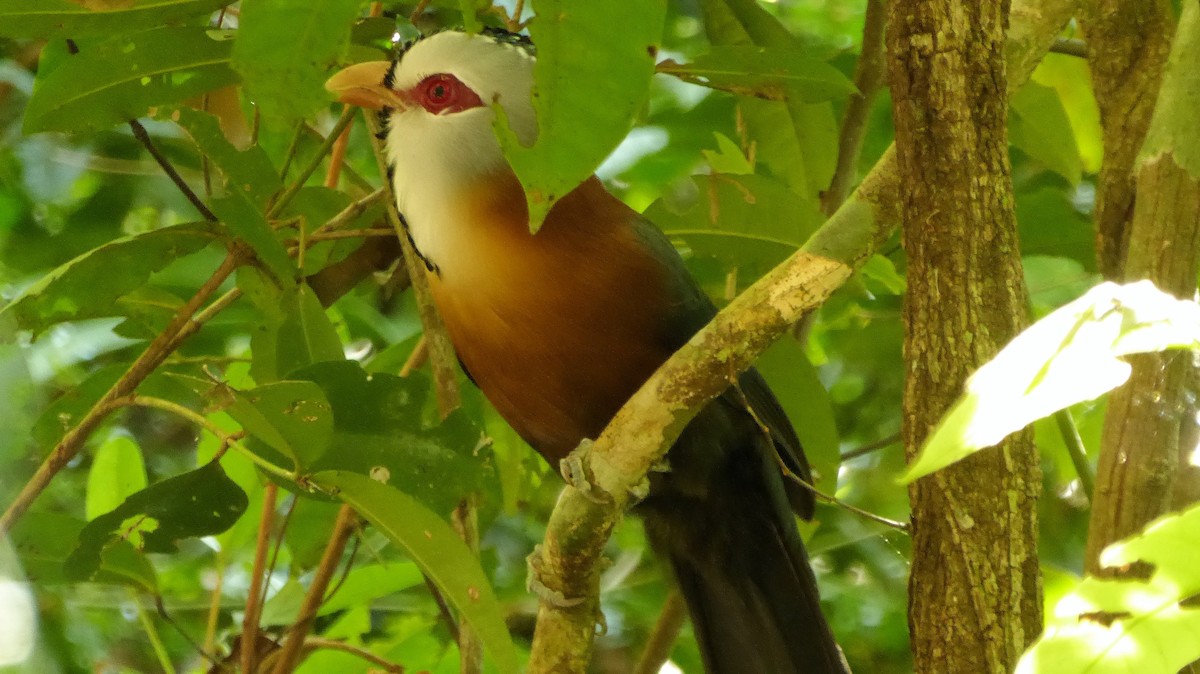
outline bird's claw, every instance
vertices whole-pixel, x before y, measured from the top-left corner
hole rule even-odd
[[[568,597],[564,594],[547,586],[542,580],[541,557],[541,545],[536,545],[532,553],[526,557],[527,569],[526,587],[527,591],[538,596],[541,601],[558,608],[573,608],[584,603],[585,597]]]
[[[599,504],[606,505],[613,502],[613,497],[597,485],[588,461],[593,443],[590,439],[584,438],[577,448],[560,461],[560,471],[567,484],[573,487],[589,500]]]

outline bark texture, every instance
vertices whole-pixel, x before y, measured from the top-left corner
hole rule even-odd
[[[1153,118],[1137,166],[1135,204],[1123,277],[1128,281],[1150,279],[1161,289],[1185,299],[1195,296],[1200,259],[1200,140],[1196,139],[1195,118],[1200,98],[1200,4],[1186,2],[1171,55],[1156,101]],[[1098,557],[1106,545],[1139,531],[1147,522],[1169,510],[1181,460],[1195,447],[1180,447],[1181,423],[1196,414],[1192,354],[1174,351],[1131,358],[1133,369],[1129,382],[1111,394],[1102,437],[1095,502],[1092,509],[1085,563],[1089,573],[1114,573],[1099,566]],[[1191,428],[1183,426],[1185,437]]]
[[[902,184],[902,238],[909,260],[905,320],[906,381],[904,407],[904,440],[910,458],[961,391],[964,380],[1024,327],[1027,302],[1019,258],[1008,155],[1005,44],[1009,3],[1003,0],[892,0],[888,41],[898,163]],[[1037,554],[1036,500],[1041,487],[1040,468],[1030,433],[1023,432],[984,452],[914,483],[910,490],[913,512],[913,564],[911,573],[909,620],[916,672],[1001,674],[1012,671],[1022,651],[1041,631],[1041,593]]]
[[[1101,119],[1104,156],[1096,194],[1096,245],[1099,270],[1108,279],[1120,279],[1127,248],[1136,192],[1133,167],[1149,126],[1169,49],[1174,20],[1170,0],[1089,0],[1079,18],[1088,46],[1087,56]]]

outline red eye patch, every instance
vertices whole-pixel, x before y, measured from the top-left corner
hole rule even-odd
[[[478,95],[454,76],[449,74],[437,74],[426,77],[412,89],[412,99],[432,114],[452,113],[482,106],[482,101]]]

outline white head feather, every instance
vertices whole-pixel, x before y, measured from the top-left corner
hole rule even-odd
[[[453,247],[463,224],[457,221],[449,207],[462,198],[462,191],[477,179],[501,169],[506,161],[492,129],[495,113],[490,104],[497,103],[504,109],[511,129],[524,145],[532,144],[537,135],[537,123],[531,99],[534,58],[526,49],[485,35],[470,35],[459,32],[441,32],[415,42],[392,68],[391,89],[404,92],[433,74],[451,74],[477,94],[484,105],[457,112],[431,113],[418,105],[391,112],[386,143],[387,158],[394,168],[393,185],[401,212],[405,215],[415,244],[426,257],[441,265],[454,255]]]

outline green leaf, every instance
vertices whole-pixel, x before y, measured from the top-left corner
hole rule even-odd
[[[0,0],[0,35],[11,38],[57,39],[112,35],[116,33],[131,33],[174,23],[190,17],[214,11],[226,5],[231,4],[232,0],[130,0],[103,11],[87,9],[83,3],[67,0]]]
[[[754,168],[737,144],[723,134],[713,132],[719,148],[715,151],[706,149],[702,152],[713,173],[737,175],[746,175],[754,173]]]
[[[290,378],[310,381],[320,386],[333,410],[334,431],[329,450],[309,467],[312,471],[327,470],[345,470],[363,474],[386,475],[390,484],[413,496],[435,512],[449,513],[468,493],[493,493],[495,487],[491,453],[480,446],[481,433],[462,412],[456,412],[436,426],[428,428],[421,417],[431,390],[428,380],[415,376],[405,378],[378,373],[368,375],[356,361],[323,362],[294,372]]]
[[[757,175],[715,174],[691,178],[696,190],[688,203],[674,205],[664,198],[651,205],[643,214],[670,237],[682,239],[696,256],[717,258],[728,269],[736,269],[749,280],[766,272],[798,249],[823,220],[816,204],[806,200],[772,179]]]
[[[338,65],[349,44],[351,27],[362,3],[343,0],[312,0],[299,6],[292,0],[250,0],[242,3],[237,42],[233,49],[233,66],[241,76],[248,94],[261,106],[267,118],[289,126],[328,105],[329,99],[323,85],[330,72]]]
[[[658,65],[658,72],[672,75],[685,81],[740,95],[779,101],[793,100],[812,103],[842,98],[856,90],[853,83],[834,67],[801,51],[785,48],[768,48],[749,45],[716,45],[687,64],[666,61]]]
[[[197,469],[156,483],[130,496],[116,509],[89,522],[79,534],[78,546],[68,557],[65,564],[66,575],[73,580],[89,580],[100,569],[103,552],[118,541],[127,541],[143,552],[167,553],[176,551],[176,541],[189,537],[196,537],[221,533],[233,525],[246,509],[247,498],[244,492],[226,476],[219,464],[214,461]]]
[[[1200,347],[1200,305],[1161,292],[1148,281],[1124,285],[1104,283],[1026,329],[967,380],[966,391],[931,434],[902,479],[905,483],[933,472],[996,443],[1035,420],[1082,401],[1093,399],[1126,381],[1132,368],[1120,356],[1167,349]]]
[[[1082,175],[1082,162],[1071,125],[1058,94],[1053,88],[1030,82],[1016,92],[1010,101],[1011,116],[1008,124],[1011,143],[1029,156],[1065,178],[1073,185],[1078,185]]]
[[[61,514],[33,511],[23,515],[11,532],[11,538],[26,574],[32,582],[46,585],[73,582],[64,572],[64,564],[77,545],[80,533],[86,526],[85,522]],[[89,580],[96,583],[131,586],[152,593],[157,593],[157,579],[154,569],[144,556],[126,541],[117,541],[103,550],[98,569]]]
[[[252,390],[236,394],[234,401],[227,411],[249,434],[292,459],[298,471],[317,461],[328,450],[333,431],[333,420],[330,405],[321,389],[310,381],[282,381],[261,386]]]
[[[0,319],[11,316],[18,328],[32,331],[35,335],[50,326],[60,322],[119,315],[117,299],[144,286],[151,274],[162,269],[178,258],[195,253],[217,238],[211,227],[204,224],[184,224],[152,231],[116,240],[83,254],[52,271],[0,310]]]
[[[477,558],[447,523],[410,496],[388,485],[359,474],[341,471],[329,471],[313,475],[313,482],[332,491],[404,550],[442,591],[443,595],[473,629],[500,672],[519,672],[518,660],[498,603]]]
[[[115,509],[128,497],[146,487],[148,482],[140,445],[130,436],[123,433],[116,433],[102,443],[94,454],[88,478],[85,507],[86,517],[90,520]]]
[[[1147,580],[1086,577],[1057,604],[1042,636],[1029,649],[1017,664],[1016,674],[1051,673],[1055,674],[1136,672],[1173,674],[1200,657],[1200,608],[1183,603],[1200,593],[1200,566],[1195,562],[1200,556],[1200,505],[1161,517],[1148,525],[1142,533],[1109,546],[1100,556],[1105,567],[1119,567],[1137,562],[1153,566],[1153,573]]]
[[[760,356],[757,365],[791,420],[809,464],[813,471],[815,486],[827,493],[836,493],[840,460],[840,442],[832,406],[826,390],[820,381],[818,374],[797,341],[785,338],[779,341]]]
[[[536,231],[555,202],[586,180],[626,135],[646,100],[663,29],[666,9],[666,0],[647,0],[635,3],[614,3],[589,0],[545,0],[537,5],[537,14],[529,28],[539,54],[534,71],[535,86],[534,103],[539,131],[537,141],[530,147],[523,147],[501,113],[497,115],[496,131],[504,151],[526,193],[532,231]]]
[[[27,105],[23,129],[27,134],[48,131],[91,131],[105,128],[145,115],[152,107],[179,102],[237,81],[237,76],[229,67],[230,43],[216,32],[200,27],[160,28],[131,35],[123,35],[99,42],[80,42],[80,53],[62,60],[59,66],[47,72],[39,71],[33,94]]]
[[[237,150],[225,137],[215,116],[189,108],[177,108],[163,113],[179,124],[190,136],[204,155],[220,169],[228,197],[211,201],[210,207],[223,223],[248,244],[281,284],[286,287],[293,283],[296,272],[295,265],[268,222],[265,213],[269,199],[283,188],[271,161],[261,147],[253,146],[244,151]]]
[[[410,562],[394,561],[355,567],[339,585],[337,591],[322,603],[317,613],[318,617],[358,606],[369,606],[374,600],[423,584],[423,577],[417,565]],[[304,598],[306,588],[299,582],[289,582],[264,605],[261,620],[264,625],[285,625],[295,621]]]
[[[272,287],[260,287],[260,291],[267,293],[264,300],[274,306],[263,307],[266,315],[255,327],[252,335],[253,375],[258,382],[269,382],[283,378],[296,369],[318,362],[344,360],[344,352],[336,330],[312,289],[304,282],[278,292]],[[239,275],[239,280],[253,278],[251,274]]]

